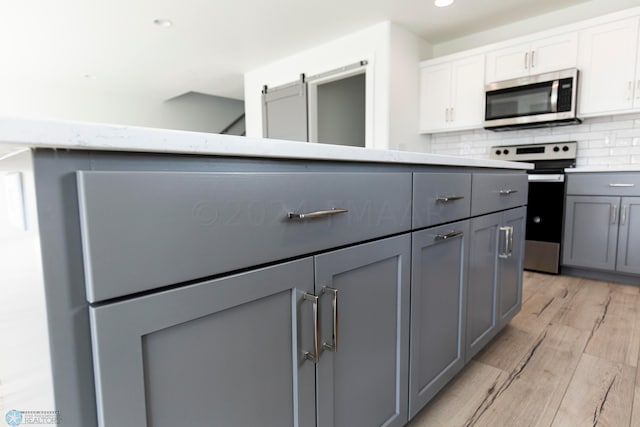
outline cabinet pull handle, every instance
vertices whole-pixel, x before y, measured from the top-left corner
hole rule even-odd
[[[453,122],[455,121],[455,111],[454,107],[451,107],[450,110],[450,121]]]
[[[627,100],[631,100],[632,99],[633,83],[634,82],[630,81],[628,82],[627,93]]]
[[[446,108],[445,111],[445,121],[448,122],[450,121],[450,108]]]
[[[534,68],[535,66],[535,50],[532,50],[531,53],[531,68]]]
[[[508,257],[511,257],[513,252],[513,246],[514,238],[513,240],[514,232],[513,226],[509,226],[508,229]]]
[[[334,208],[329,210],[323,210],[306,213],[300,213],[290,212],[286,215],[288,219],[297,219],[301,220],[322,218],[349,212],[345,209],[338,209]]]
[[[628,210],[628,206],[622,206],[621,217],[620,221],[620,225],[623,226],[626,224]]]
[[[511,189],[508,189],[504,190],[500,190],[499,193],[501,196],[510,195],[518,192],[518,190]]]
[[[497,256],[502,259],[506,259],[512,256],[513,250],[513,226],[503,226],[499,228],[499,232],[504,232],[504,238],[503,243],[504,251]]]
[[[633,187],[636,185],[632,183],[611,183],[610,182],[609,187]]]
[[[528,69],[528,62],[529,64],[528,60],[529,52],[527,52],[525,53],[524,62],[524,68],[527,69]]]
[[[614,225],[617,223],[618,215],[618,207],[617,205],[613,205],[611,206],[610,215],[610,222],[613,226]]]
[[[326,287],[322,287],[322,293],[328,293],[332,294],[332,308],[333,314],[332,318],[333,326],[333,331],[332,344],[324,342],[321,347],[331,351],[336,352],[338,351],[338,290],[334,288]]]
[[[445,240],[462,235],[464,231],[453,230],[446,234],[437,234],[434,236],[434,240],[437,241],[441,241]]]
[[[304,356],[305,360],[309,360],[315,364],[317,364],[319,359],[320,341],[319,327],[318,310],[318,297],[311,294],[305,293],[303,296],[305,300],[312,301],[314,332],[314,354],[307,351],[304,352]]]
[[[464,196],[440,196],[436,198],[436,202],[442,203],[446,203],[459,200],[464,199]]]
[[[636,85],[635,95],[636,99],[640,99],[640,80],[637,80]]]

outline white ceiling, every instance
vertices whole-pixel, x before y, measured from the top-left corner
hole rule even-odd
[[[105,90],[140,91],[167,99],[191,91],[242,99],[243,72],[385,20],[390,20],[412,31],[433,43],[437,43],[587,1],[583,0],[458,0],[451,8],[437,9],[430,0],[103,0],[1,0],[0,9],[0,84],[29,81],[66,87],[90,84]],[[153,24],[155,18],[171,19],[172,28],[161,28]],[[94,75],[94,79],[85,78],[87,74]]]

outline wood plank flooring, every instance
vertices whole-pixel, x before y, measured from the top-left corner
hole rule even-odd
[[[520,426],[557,427],[587,426],[640,427],[640,288],[636,287],[564,276],[556,276],[524,272],[523,302],[521,311],[489,345],[409,423],[409,427],[516,427]]]

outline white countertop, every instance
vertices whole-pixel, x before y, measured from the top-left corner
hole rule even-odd
[[[587,166],[574,168],[570,168],[564,169],[566,173],[594,172],[640,172],[640,165],[612,165],[610,166]]]
[[[531,164],[504,161],[477,159],[402,151],[367,149],[363,148],[236,136],[150,128],[75,122],[41,120],[5,117],[0,117],[0,152],[8,153],[14,150],[38,147],[139,152],[172,153],[243,157],[272,158],[411,164],[437,165],[517,169],[533,169]]]

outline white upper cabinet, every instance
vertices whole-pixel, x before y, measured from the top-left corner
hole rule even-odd
[[[529,42],[511,46],[486,53],[486,82],[488,83],[516,78],[575,67],[577,60],[577,33],[568,33],[556,36],[543,38]]]
[[[596,26],[580,31],[578,65],[581,73],[579,79],[579,112],[581,116],[628,112],[640,108],[640,59],[637,55],[639,18],[633,18],[619,21]]]
[[[420,74],[420,132],[425,133],[444,131],[478,128],[482,126],[484,107],[484,54],[448,62],[442,62],[430,65],[428,61],[421,65]]]

